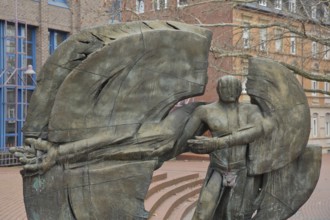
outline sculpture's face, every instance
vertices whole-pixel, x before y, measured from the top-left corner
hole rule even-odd
[[[223,102],[236,102],[241,94],[242,88],[241,82],[236,78],[232,76],[223,76],[225,77],[221,77],[218,81],[217,91],[220,99]]]

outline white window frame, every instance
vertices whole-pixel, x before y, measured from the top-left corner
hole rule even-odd
[[[296,13],[296,0],[289,0],[289,11],[293,13]]]
[[[325,6],[323,9],[324,12],[323,17],[324,22],[328,22],[329,21],[329,17],[330,13],[327,7]]]
[[[311,6],[311,17],[312,19],[316,19],[317,17],[317,6],[313,5],[315,6]]]
[[[312,135],[313,137],[317,137],[318,135],[318,114],[316,113],[314,113],[312,117],[312,121],[311,125],[312,129]]]
[[[9,118],[8,123],[12,124],[15,123],[16,116],[15,115],[15,109],[13,108],[9,108],[7,114],[8,120]]]
[[[315,43],[313,40],[311,48],[312,52],[311,50],[312,56],[313,58],[317,58],[318,49],[318,45],[316,41]]]
[[[318,88],[318,82],[314,80],[312,80],[311,83],[311,89],[313,90],[317,90]],[[316,96],[318,94],[316,92],[312,92],[312,96]]]
[[[144,8],[145,10],[144,6],[145,8],[144,0],[136,0],[136,13],[140,14],[143,13],[144,13]]]
[[[290,41],[290,53],[292,54],[296,54],[296,35],[292,33],[291,32]]]
[[[267,0],[258,0],[259,5],[263,6],[267,6]]]
[[[330,136],[330,113],[326,113],[325,116],[325,134],[327,137]]]
[[[260,48],[259,46],[260,51],[267,51],[267,30],[266,28],[262,28],[261,30],[260,28]]]
[[[275,9],[282,10],[282,0],[275,0],[274,4],[275,8]]]
[[[274,30],[275,34],[274,33],[275,37],[275,48],[276,52],[282,52],[283,50],[283,31],[280,29],[276,29]]]
[[[160,10],[163,8],[159,7],[161,6],[161,1],[165,2],[164,3],[164,8],[163,9],[167,9],[168,7],[168,0],[154,0],[156,4],[155,10],[156,8],[156,10]]]
[[[243,30],[242,36],[243,42],[243,48],[248,49],[246,48],[250,48],[250,29],[248,27],[244,27]]]
[[[324,58],[325,60],[329,60],[330,58],[330,46],[328,45],[324,45]]]
[[[329,92],[329,82],[324,82],[324,90],[325,92]],[[324,94],[325,97],[326,95],[326,97],[330,95]]]
[[[183,7],[188,5],[188,0],[177,0],[177,7]]]

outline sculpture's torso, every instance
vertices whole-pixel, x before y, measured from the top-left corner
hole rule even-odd
[[[225,136],[231,134],[241,128],[246,126],[248,123],[248,116],[253,108],[252,109],[253,105],[249,104],[240,104],[236,103],[233,105],[224,104],[220,103],[212,103],[212,104],[204,106],[206,113],[203,118],[203,122],[207,124],[211,132],[213,137],[220,137]],[[236,172],[241,169],[246,167],[246,157],[247,145],[241,145],[228,148],[223,148],[219,150],[215,151],[210,154],[211,160],[211,167],[221,172],[221,173]]]

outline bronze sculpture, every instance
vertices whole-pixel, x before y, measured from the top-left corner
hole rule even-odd
[[[211,31],[190,25],[175,22],[155,21],[146,21],[118,24],[90,29],[73,36],[63,43],[47,61],[38,77],[38,86],[32,97],[24,130],[27,147],[12,150],[24,164],[23,176],[24,196],[28,219],[146,219],[149,215],[144,209],[143,201],[152,177],[152,172],[164,162],[189,149],[186,141],[196,135],[201,135],[207,128],[204,123],[198,123],[191,128],[191,122],[202,103],[195,103],[170,111],[179,100],[203,94],[207,80],[207,62],[211,36]],[[270,69],[271,74],[279,66],[268,60],[251,59],[248,90],[256,105],[251,105],[239,115],[246,117],[243,124],[237,123],[237,112],[228,114],[231,128],[222,133],[236,131],[247,132],[256,126],[249,124],[262,121],[261,131],[255,136],[248,135],[249,151],[245,151],[245,144],[237,155],[247,161],[245,174],[240,176],[252,175],[251,180],[258,182],[263,180],[262,189],[251,196],[237,195],[239,200],[250,198],[258,200],[248,212],[244,209],[239,213],[251,217],[252,210],[258,210],[255,219],[261,219],[269,214],[276,217],[291,215],[307,199],[316,183],[320,160],[316,150],[305,150],[308,136],[309,124],[302,123],[309,115],[304,94],[296,82],[284,77],[287,70],[283,67],[279,68],[283,73],[269,79],[263,68]],[[288,211],[266,193],[278,186],[271,180],[275,175],[285,178],[293,172],[301,174],[306,165],[312,165],[307,169],[316,171],[307,177],[299,176],[298,180],[304,179],[305,185],[300,197],[293,193],[287,197],[292,209]],[[283,89],[287,93],[294,91],[298,102],[290,100],[275,111],[273,105]],[[284,133],[298,125],[304,128],[297,131],[291,131],[290,139],[278,143],[274,138],[282,138]],[[292,117],[298,114],[302,118],[291,125],[277,126],[287,117]],[[226,142],[229,135],[211,142],[214,150]],[[275,90],[261,91],[266,87],[259,87],[259,83],[264,80],[274,85]],[[234,183],[235,174],[226,176],[228,186]],[[307,153],[316,158],[307,163],[306,158]],[[276,212],[268,208],[269,203],[278,208]],[[271,100],[265,100],[261,94],[270,95]],[[282,85],[284,81],[292,81],[292,85]],[[279,158],[288,148],[290,153]],[[248,158],[244,158],[244,152],[249,152]],[[256,140],[250,144],[251,136]],[[285,116],[284,111],[291,113]],[[202,142],[210,139],[202,138]],[[281,214],[278,210],[285,210]]]

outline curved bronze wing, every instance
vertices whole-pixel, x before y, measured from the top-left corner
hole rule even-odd
[[[146,21],[112,25],[86,30],[71,37],[61,45],[47,61],[42,69],[38,79],[38,86],[32,97],[26,122],[23,130],[26,136],[42,137],[52,142],[70,142],[85,139],[101,132],[106,132],[116,134],[122,131],[134,134],[143,123],[160,122],[177,102],[188,97],[196,96],[203,93],[207,82],[208,52],[212,35],[210,31],[190,25],[169,21]]]
[[[249,59],[249,70],[247,86],[247,92],[251,97],[251,101],[260,107],[265,117],[269,118],[272,122],[274,126],[272,131],[269,137],[262,137],[249,145],[248,169],[249,175],[264,174],[265,179],[260,196],[256,201],[258,208],[257,213],[253,218],[254,220],[269,219],[286,219],[292,215],[305,203],[312,193],[318,181],[321,163],[321,150],[317,147],[306,147],[308,141],[310,129],[310,115],[308,103],[303,89],[292,72],[285,67],[276,62],[267,59],[255,58]]]
[[[273,131],[270,136],[261,138],[250,144],[249,149],[249,155],[248,170],[250,174],[263,174],[283,167],[298,157],[306,146],[308,141],[310,129],[310,113],[308,103],[303,89],[291,71],[282,65],[269,59],[257,58],[250,58],[249,63],[249,69],[247,85],[247,92],[251,97],[251,101],[259,106],[264,115],[271,118],[274,126]]]

